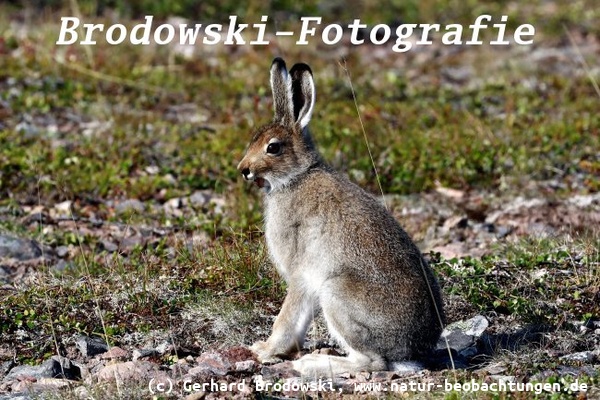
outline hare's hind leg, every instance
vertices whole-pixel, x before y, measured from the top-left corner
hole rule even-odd
[[[293,362],[294,369],[300,372],[303,376],[310,377],[322,377],[333,376],[344,373],[349,372],[384,370],[386,369],[386,363],[381,356],[375,354],[367,355],[351,350],[346,357],[324,355],[322,354],[308,354]]]

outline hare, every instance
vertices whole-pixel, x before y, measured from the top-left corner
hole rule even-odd
[[[346,357],[310,353],[294,361],[292,366],[304,375],[326,376],[349,372],[410,368],[412,360],[424,359],[435,346],[442,330],[444,318],[438,283],[419,250],[399,224],[379,201],[327,165],[317,151],[307,128],[315,102],[315,86],[309,65],[298,63],[288,72],[284,61],[277,57],[271,65],[270,78],[274,102],[274,119],[255,133],[238,168],[246,180],[251,181],[264,190],[265,237],[270,256],[280,274],[287,284],[287,294],[268,341],[255,343],[251,348],[261,362],[268,362],[301,349],[310,323],[318,312],[322,312],[330,334],[346,352]]]

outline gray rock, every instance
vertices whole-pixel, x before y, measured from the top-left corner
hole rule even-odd
[[[69,253],[69,248],[66,246],[59,246],[55,249],[56,255],[60,258],[62,258],[66,257]]]
[[[10,360],[0,363],[0,377],[3,377],[7,375],[9,371],[13,368],[15,364],[14,364],[13,360]]]
[[[189,198],[189,200],[192,206],[197,207],[203,207],[207,205],[211,199],[212,196],[208,193],[203,191],[195,191]]]
[[[236,362],[234,367],[236,372],[242,372],[246,373],[250,372],[250,373],[255,371],[258,365],[258,363],[254,360],[246,360],[244,361],[240,361]]]
[[[100,241],[100,246],[101,244],[102,249],[110,253],[115,252],[118,250],[118,246],[113,242],[105,239]]]
[[[98,338],[92,338],[84,335],[80,335],[76,342],[76,346],[84,357],[92,357],[98,354],[107,352],[109,348],[106,343],[102,340]]]
[[[11,236],[0,234],[0,258],[12,258],[21,261],[37,258],[42,256],[42,250],[39,244],[33,240],[18,238]]]
[[[2,381],[4,383],[17,380],[23,380],[29,378],[33,378],[37,380],[44,378],[57,378],[77,379],[81,377],[81,375],[78,368],[71,363],[69,359],[59,356],[54,356],[42,364],[35,366],[23,365],[15,367],[9,371]]]
[[[73,264],[64,260],[59,260],[52,268],[53,271],[56,272],[63,272],[73,266]]]
[[[140,234],[133,235],[135,236],[126,237],[121,240],[119,244],[119,248],[128,253],[132,251],[137,247],[142,247],[146,244],[146,239]]]
[[[134,213],[140,213],[144,212],[145,208],[144,204],[140,200],[134,199],[130,199],[122,201],[115,206],[115,211],[117,214]]]
[[[437,348],[439,350],[447,349],[447,346],[457,351],[460,356],[467,357],[472,357],[478,353],[477,346],[477,342],[489,324],[486,318],[480,315],[478,315],[468,320],[455,322],[449,325],[445,328],[438,343]]]
[[[594,362],[595,356],[593,352],[591,351],[582,351],[584,352],[579,352],[570,354],[560,357],[560,360],[565,361],[570,361],[579,362],[590,363]]]
[[[292,361],[285,361],[279,363],[262,367],[261,371],[261,375],[266,379],[272,379],[287,378],[296,377],[300,376],[299,372],[293,369]]]
[[[132,357],[133,361],[135,361],[141,358],[154,357],[159,356],[160,354],[158,350],[154,349],[137,349],[132,351]]]

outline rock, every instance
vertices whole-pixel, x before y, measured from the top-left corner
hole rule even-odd
[[[104,382],[115,381],[121,382],[121,383],[129,381],[149,381],[148,375],[150,371],[157,368],[157,366],[145,361],[128,361],[126,362],[116,363],[107,365],[101,368],[96,374],[97,379]]]
[[[129,361],[117,363],[112,363],[99,368],[95,375],[99,382],[117,382],[121,384],[131,382],[139,382],[147,384],[152,380],[156,384],[163,383],[168,388],[172,383],[168,375],[164,371],[160,371],[157,364],[146,361],[141,361]]]
[[[228,373],[232,366],[228,361],[224,360],[220,353],[212,352],[207,352],[200,355],[197,359],[197,366],[189,370],[187,374],[194,376],[204,376],[209,375],[224,376]]]
[[[155,349],[160,355],[167,353],[170,353],[173,349],[173,344],[169,342],[165,341],[158,345]]]
[[[224,213],[226,205],[226,201],[224,197],[219,197],[213,196],[210,201],[210,204],[213,210],[214,214],[220,215]]]
[[[454,229],[463,229],[467,227],[468,225],[468,220],[469,219],[464,216],[460,215],[455,215],[445,220],[442,226],[442,230],[443,232],[447,232]]]
[[[600,192],[594,194],[588,195],[577,195],[573,196],[567,200],[567,202],[576,206],[576,207],[583,208],[589,207],[595,203],[600,205]]]
[[[132,356],[132,360],[135,361],[142,358],[155,357],[160,355],[159,351],[155,349],[137,349],[133,351]]]
[[[52,271],[57,272],[63,272],[73,266],[73,264],[64,260],[60,260],[52,267]]]
[[[199,391],[194,393],[193,393],[184,398],[186,399],[184,400],[202,400],[206,398],[207,393],[203,391]]]
[[[240,361],[236,362],[234,366],[234,370],[237,372],[250,373],[254,372],[257,368],[258,367],[258,363],[254,360],[247,360],[243,361]]]
[[[455,350],[451,348],[449,352],[445,345],[443,349],[437,349],[434,353],[433,357],[429,361],[427,366],[431,369],[437,370],[446,369],[465,369],[469,367],[469,363],[465,356],[461,355]],[[437,346],[440,346],[439,341]]]
[[[505,384],[518,381],[516,380],[518,379],[514,376],[504,375],[490,375],[489,377],[490,381],[494,382],[498,382],[500,384],[504,383]]]
[[[180,198],[172,198],[170,199],[164,203],[163,207],[166,213],[171,214],[175,214],[182,215],[181,211],[179,210],[182,206],[182,199]]]
[[[202,207],[206,206],[209,202],[211,198],[211,195],[206,192],[202,191],[195,191],[189,198],[189,200],[192,206],[197,207]]]
[[[76,342],[76,346],[84,357],[92,357],[98,354],[104,353],[108,351],[108,347],[106,343],[101,339],[97,338],[93,338],[83,335],[81,335]]]
[[[128,237],[123,238],[120,242],[119,247],[126,252],[130,252],[136,248],[137,247],[143,247],[145,244],[145,240],[143,236],[139,234],[136,234],[136,235]]]
[[[69,254],[69,250],[68,246],[58,246],[55,250],[56,255],[60,258],[64,258],[65,257]]]
[[[107,352],[101,354],[100,358],[103,359],[114,359],[123,360],[128,358],[129,356],[129,352],[119,347],[115,346],[110,348]]]
[[[32,240],[24,239],[6,235],[0,234],[0,258],[12,258],[21,261],[42,257],[42,250],[40,245],[36,242]]]
[[[579,352],[570,354],[560,357],[560,360],[565,361],[572,361],[577,362],[590,363],[594,362],[595,356],[593,352],[591,351],[582,351],[584,352]]]
[[[14,394],[0,395],[0,400],[33,400],[33,398],[28,395],[25,395],[20,393],[16,393]]]
[[[299,372],[293,369],[292,361],[285,361],[275,364],[261,367],[261,375],[266,379],[273,380],[271,379],[298,377],[300,374]]]
[[[446,349],[448,345],[452,349],[456,350],[458,354],[468,358],[477,354],[477,341],[481,336],[489,324],[486,318],[480,315],[478,315],[468,320],[455,322],[449,325],[445,328],[438,343],[437,348],[439,350]]]
[[[73,390],[73,394],[79,399],[87,399],[92,398],[88,389],[84,386],[79,386],[74,389]]]
[[[497,362],[488,365],[481,369],[481,371],[486,373],[488,375],[498,375],[507,370],[507,366],[503,363],[501,362]]]
[[[34,212],[22,219],[22,224],[24,225],[39,224],[46,226],[51,224],[54,223],[53,219],[47,214],[43,212]]]
[[[22,381],[17,383],[11,388],[15,392],[23,392],[27,391],[37,393],[41,392],[48,393],[48,392],[52,393],[57,394],[60,389],[65,389],[71,385],[71,381],[63,379],[49,378],[41,378],[34,382]],[[34,398],[38,398],[37,396]]]
[[[145,207],[143,203],[139,200],[135,199],[130,199],[122,201],[115,206],[115,211],[117,214],[134,213],[142,213],[145,211]]]
[[[459,84],[464,84],[468,82],[471,78],[473,74],[473,70],[471,66],[462,66],[460,67],[444,67],[441,71],[441,75],[447,80],[452,83]]]
[[[100,243],[102,249],[110,253],[115,252],[118,250],[118,246],[113,242],[109,240],[101,240]]]
[[[480,337],[487,328],[489,324],[488,320],[484,316],[478,315],[466,321],[468,329],[466,330],[465,334],[477,337]]]
[[[66,215],[71,215],[72,201],[65,201],[54,205],[54,209],[61,213],[62,213]]]
[[[384,381],[388,382],[399,377],[398,373],[394,371],[376,371],[372,373],[371,379],[374,381]]]
[[[38,381],[43,378],[54,378],[79,379],[81,376],[80,369],[73,365],[69,359],[59,356],[53,356],[41,365],[35,366],[23,365],[15,367],[9,371],[2,381],[3,382],[30,380],[36,380]]]

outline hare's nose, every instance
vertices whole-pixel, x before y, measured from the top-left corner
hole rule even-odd
[[[254,177],[249,168],[244,168],[241,172],[244,178],[244,179],[249,180],[253,179]]]

